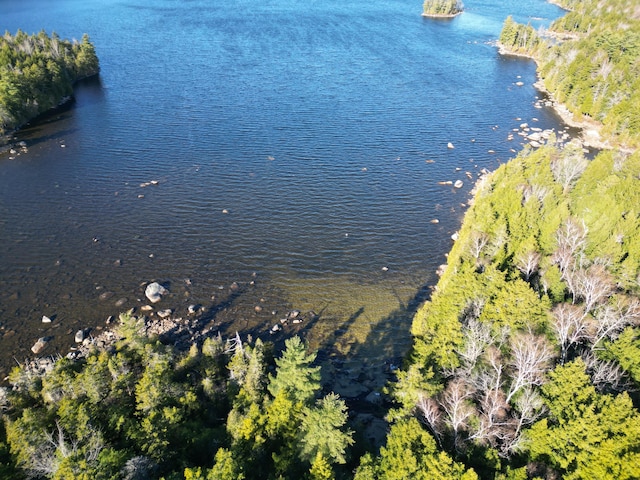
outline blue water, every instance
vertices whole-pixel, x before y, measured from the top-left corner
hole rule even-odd
[[[543,128],[562,128],[553,112],[535,108],[535,65],[529,60],[501,57],[494,45],[505,17],[544,26],[562,11],[541,0],[468,0],[465,13],[451,20],[422,19],[420,1],[312,1],[100,0],[4,0],[0,5],[0,29],[57,32],[62,38],[80,38],[86,31],[95,45],[102,67],[100,77],[77,85],[75,103],[42,123],[25,128],[17,137],[29,144],[29,152],[14,159],[0,156],[0,350],[3,358],[24,358],[37,336],[52,335],[52,351],[67,351],[76,328],[101,326],[107,316],[144,303],[142,282],[156,280],[170,284],[172,294],[166,305],[185,315],[188,304],[218,305],[234,280],[248,289],[216,318],[216,328],[265,334],[281,312],[291,308],[323,310],[318,323],[299,330],[319,347],[330,348],[328,337],[353,352],[373,339],[359,336],[358,320],[372,327],[381,356],[398,356],[408,344],[409,316],[401,314],[437,279],[434,272],[451,246],[450,236],[459,226],[473,181],[482,168],[493,169],[522,147],[506,136],[524,120]],[[40,324],[42,314],[57,316],[50,326]],[[459,190],[438,181],[463,179]],[[254,305],[265,305],[264,314],[255,315]],[[158,186],[139,185],[157,179]],[[366,309],[375,301],[379,312]]]

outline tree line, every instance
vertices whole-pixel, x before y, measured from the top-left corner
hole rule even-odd
[[[353,432],[346,427],[347,409],[343,400],[333,393],[321,394],[320,368],[313,365],[315,355],[309,354],[299,336],[288,339],[279,357],[274,359],[272,346],[235,337],[227,340],[214,336],[184,352],[145,335],[143,319],[123,313],[117,331],[119,342],[110,350],[94,351],[81,361],[62,359],[42,370],[17,366],[10,375],[11,388],[3,406],[3,424],[0,430],[0,478],[98,479],[267,479],[288,478],[329,479],[335,476],[334,465],[346,464],[349,448],[353,443]]]
[[[416,419],[439,447],[483,478],[637,478],[640,474],[640,432],[637,390],[640,383],[640,182],[640,155],[608,151],[587,162],[579,145],[555,146],[553,137],[548,145],[534,152],[528,149],[479,183],[474,204],[468,211],[435,293],[416,315],[413,322],[414,347],[391,392],[398,405],[389,415],[398,423]]]
[[[0,134],[19,128],[31,119],[57,106],[73,93],[73,83],[80,79],[97,74],[99,70],[99,63],[93,45],[85,33],[80,42],[64,40],[54,33],[50,37],[44,31],[31,35],[19,30],[14,36],[7,31],[0,39]]]
[[[462,12],[464,7],[461,0],[425,0],[423,4],[423,16],[454,16]]]

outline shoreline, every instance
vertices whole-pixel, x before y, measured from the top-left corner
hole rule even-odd
[[[445,19],[454,18],[459,15],[460,15],[464,12],[463,11],[459,11],[459,12],[452,14],[438,14],[422,13],[421,16],[426,18]]]
[[[506,56],[512,56],[530,59],[536,63],[536,81],[532,84],[536,90],[547,95],[550,103],[549,107],[561,118],[563,122],[572,127],[580,129],[581,132],[578,138],[583,146],[601,150],[608,150],[617,149],[624,153],[629,154],[634,153],[637,149],[625,145],[612,143],[612,138],[608,137],[604,138],[601,132],[602,128],[602,124],[594,120],[583,117],[577,120],[575,114],[569,110],[567,106],[556,99],[553,93],[546,88],[539,72],[540,65],[538,59],[533,55],[525,53],[515,52],[508,49],[498,41],[498,54]]]
[[[26,127],[36,124],[41,121],[53,115],[70,107],[75,101],[75,89],[78,83],[88,80],[99,78],[100,70],[92,74],[84,76],[75,80],[72,85],[74,91],[69,95],[62,97],[56,105],[41,112],[9,131],[4,132],[0,137],[0,155],[7,153],[12,149],[16,148],[16,134]]]

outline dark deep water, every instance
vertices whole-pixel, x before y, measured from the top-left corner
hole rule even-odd
[[[525,121],[543,128],[562,128],[553,112],[535,108],[535,64],[528,60],[501,57],[494,45],[505,17],[545,24],[562,12],[541,0],[467,0],[465,13],[453,20],[437,21],[421,18],[421,1],[306,1],[106,0],[19,0],[0,3],[0,29],[56,32],[65,39],[90,34],[101,62],[101,75],[77,86],[75,102],[62,112],[19,133],[30,149],[13,160],[0,155],[0,368],[29,356],[31,344],[41,335],[54,337],[46,353],[67,352],[77,328],[102,326],[107,316],[145,303],[142,282],[156,280],[168,283],[172,294],[160,303],[184,316],[190,303],[211,307],[227,300],[231,283],[237,282],[243,291],[215,320],[224,333],[251,331],[274,341],[298,331],[347,370],[379,369],[386,360],[400,357],[409,346],[410,309],[425,296],[459,226],[473,181],[482,168],[494,169],[521,148],[518,139],[507,141],[510,130]],[[318,321],[270,336],[267,332],[289,308],[320,312]],[[439,185],[438,181],[463,179],[462,189]],[[41,324],[42,315],[56,316],[51,324]],[[139,186],[154,179],[158,186]]]

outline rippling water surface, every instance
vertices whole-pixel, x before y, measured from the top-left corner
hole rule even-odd
[[[102,326],[107,316],[144,304],[143,281],[165,281],[172,294],[161,303],[183,316],[194,302],[213,309],[229,299],[230,285],[236,281],[242,293],[217,313],[216,324],[225,334],[238,330],[278,341],[297,330],[328,356],[374,366],[401,355],[409,344],[410,311],[436,281],[434,272],[451,245],[450,235],[458,228],[473,181],[482,168],[493,169],[522,146],[506,137],[523,120],[543,128],[561,128],[552,112],[534,108],[535,65],[527,60],[500,57],[493,44],[507,15],[544,25],[561,12],[541,0],[467,0],[465,14],[445,22],[421,18],[421,1],[268,0],[264,1],[149,0],[59,1],[2,1],[1,29],[56,32],[65,39],[90,34],[103,67],[99,78],[79,83],[74,104],[60,113],[18,133],[30,150],[14,159],[0,157],[0,346],[2,367],[26,357],[34,340],[43,335],[54,337],[47,353],[67,352],[77,328]],[[267,331],[288,309],[314,310],[320,318],[270,336]],[[464,180],[460,190],[437,182]],[[55,316],[52,324],[41,324],[42,315]],[[160,184],[141,187],[153,179]]]

